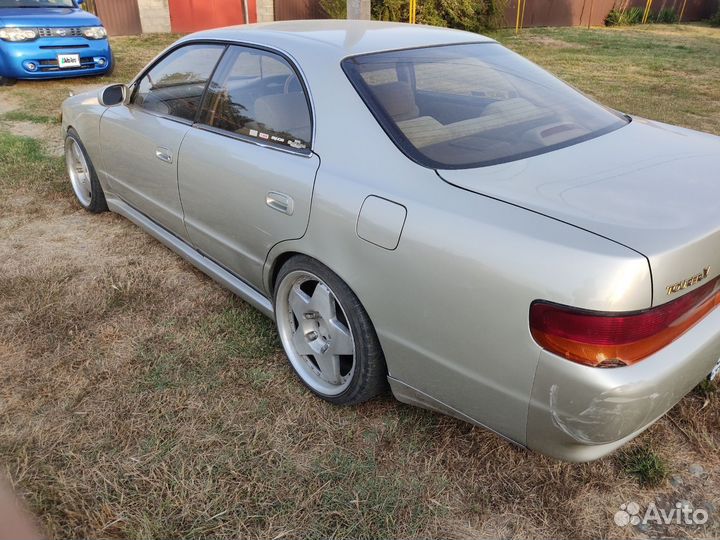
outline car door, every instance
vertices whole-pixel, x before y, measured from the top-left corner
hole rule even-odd
[[[103,173],[113,193],[181,238],[187,238],[177,185],[177,158],[181,143],[196,118],[207,82],[226,46],[218,44],[190,44],[175,49],[154,64],[134,85],[128,104],[109,108],[101,119],[100,132]]]
[[[287,59],[273,52],[242,46],[230,46],[219,65],[208,88],[198,121],[185,137],[180,150],[178,175],[180,196],[185,213],[185,223],[189,237],[195,248],[258,288],[262,288],[262,270],[266,256],[272,246],[283,240],[301,237],[307,229],[313,186],[320,159],[311,151],[312,117],[306,91],[297,73]]]

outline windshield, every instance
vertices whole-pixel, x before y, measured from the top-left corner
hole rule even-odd
[[[349,58],[343,61],[343,68],[357,90],[390,137],[409,157],[424,166],[435,168],[468,168],[500,163],[528,157],[580,142],[622,127],[628,122],[626,118],[596,103],[527,60],[496,43],[474,43],[375,53]]]
[[[0,0],[0,8],[38,8],[59,7],[74,8],[76,6],[73,0]]]

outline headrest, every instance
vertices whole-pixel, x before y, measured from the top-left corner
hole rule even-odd
[[[419,110],[415,102],[415,96],[409,83],[399,81],[390,83],[382,84],[371,87],[376,98],[394,120],[399,121],[407,120],[415,118],[419,115]]]

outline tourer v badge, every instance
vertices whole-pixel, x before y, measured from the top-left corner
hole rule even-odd
[[[686,289],[702,281],[707,278],[709,274],[710,266],[706,266],[702,272],[689,278],[666,287],[667,294],[670,295],[682,290]]]

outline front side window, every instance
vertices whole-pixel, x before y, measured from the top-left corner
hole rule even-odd
[[[299,77],[287,61],[280,56],[266,51],[240,46],[231,46],[218,67],[209,86],[202,108],[200,123],[238,135],[246,136],[263,143],[269,143],[302,151],[310,148],[312,129],[311,117],[307,99]]]
[[[495,43],[475,43],[383,52],[349,58],[343,61],[344,71],[390,137],[410,158],[425,166],[435,168],[471,168],[521,159],[587,140],[624,126],[628,120],[596,103],[527,60]]]
[[[225,45],[203,44],[182,46],[169,54],[150,69],[139,82],[130,103],[154,113],[193,121],[199,109],[204,90],[213,70],[224,50]]]

